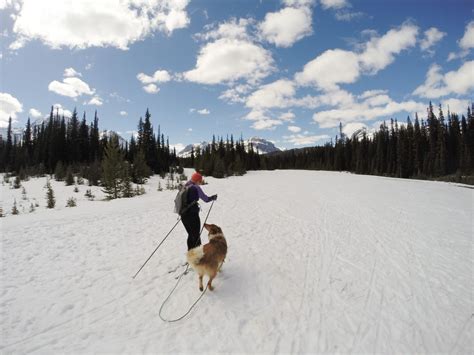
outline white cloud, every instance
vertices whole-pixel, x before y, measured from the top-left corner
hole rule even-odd
[[[363,123],[359,122],[351,122],[345,125],[344,124],[342,131],[345,136],[350,137],[357,131],[363,129],[367,129],[367,125]]]
[[[70,68],[66,68],[63,75],[65,77],[76,77],[81,76],[83,75],[75,70],[76,69]]]
[[[262,86],[248,97],[246,101],[246,106],[254,109],[277,108],[283,108],[288,107],[290,100],[295,94],[296,90],[293,82],[286,79],[281,79],[272,83]]]
[[[251,111],[245,116],[244,117],[245,120],[253,120],[251,121],[265,120],[270,119],[264,110],[255,110],[255,109]]]
[[[192,128],[188,128],[187,130],[188,132],[192,132],[194,130]]]
[[[20,49],[27,41],[36,39],[53,48],[67,47],[80,49],[97,46],[102,47],[111,46],[126,50],[131,43],[142,39],[156,31],[160,31],[170,34],[177,29],[187,27],[189,20],[186,10],[189,0],[148,0],[81,0],[81,6],[77,6],[76,0],[23,0],[21,8],[14,18],[13,32],[17,35],[17,40],[11,45],[11,49]]]
[[[284,5],[288,6],[297,7],[308,7],[314,5],[315,1],[316,0],[283,0]]]
[[[126,116],[129,114],[125,111],[121,111],[118,113],[122,116]]]
[[[143,88],[146,92],[151,93],[156,93],[160,91],[160,89],[154,84],[157,83],[162,83],[167,82],[171,80],[171,75],[165,70],[158,70],[154,72],[153,76],[149,76],[143,73],[138,73],[137,78],[144,86]]]
[[[335,10],[335,18],[340,21],[351,21],[355,19],[358,19],[366,15],[362,12],[358,11],[351,11],[352,5],[346,0],[320,0],[323,10]]]
[[[86,70],[90,70],[93,66],[93,64],[92,63],[88,63],[85,67]]]
[[[351,122],[369,121],[378,118],[386,118],[391,116],[396,113],[405,112],[412,114],[416,112],[423,112],[426,108],[426,104],[409,100],[411,101],[398,102],[394,101],[384,94],[366,97],[363,101],[356,101],[349,105],[340,106],[334,109],[317,112],[313,115],[313,120],[318,123],[321,128],[326,128],[337,127],[341,121],[344,125]]]
[[[2,10],[10,6],[9,1],[5,0],[0,0],[0,10]]]
[[[440,41],[446,36],[446,33],[441,31],[434,27],[430,28],[424,32],[424,37],[420,42],[420,49],[423,51],[427,51],[430,53],[434,53],[432,49],[433,46]]]
[[[474,48],[474,21],[471,21],[466,27],[466,28],[465,32],[459,43],[460,48],[464,50],[468,50],[472,48]]]
[[[364,17],[365,14],[362,12],[356,11],[358,12],[354,12],[346,10],[340,10],[342,11],[337,11],[335,14],[336,19],[340,21],[350,21],[356,19],[360,19],[360,18]]]
[[[195,68],[182,74],[189,81],[205,84],[212,84],[231,83],[241,79],[254,83],[269,75],[273,68],[273,60],[270,52],[262,47],[250,41],[246,40],[227,38],[223,38],[207,44],[202,47],[200,51],[197,59]]]
[[[75,77],[67,77],[61,82],[55,80],[51,82],[48,86],[49,91],[51,91],[63,96],[71,97],[72,98],[76,98],[82,95],[94,95],[94,90],[89,87],[89,85],[80,79]]]
[[[97,96],[92,97],[87,103],[87,105],[94,105],[99,106],[103,105],[103,101],[100,97],[96,95]]]
[[[364,45],[365,49],[359,56],[361,67],[370,74],[375,74],[386,67],[394,61],[394,56],[402,51],[414,46],[416,43],[416,39],[418,32],[418,27],[412,24],[406,23],[396,29],[389,30],[386,34],[381,37],[374,37]]]
[[[38,110],[34,108],[31,108],[29,111],[29,116],[34,119],[37,119],[43,117],[43,114]]]
[[[418,28],[410,24],[404,24],[398,28],[391,30],[381,37],[372,34],[372,38],[367,42],[361,46],[362,50],[360,53],[338,49],[333,49],[327,50],[304,66],[302,71],[295,74],[295,80],[300,85],[313,85],[325,91],[338,91],[338,84],[348,84],[356,82],[362,73],[371,74],[376,74],[379,70],[383,69],[394,61],[394,56],[404,50],[415,45]]]
[[[366,90],[368,91],[364,91],[360,96],[359,94],[359,98],[364,99],[378,95],[380,95],[388,93],[388,90]]]
[[[165,70],[158,70],[152,75],[154,76],[149,76],[143,73],[139,73],[136,78],[143,84],[159,83],[163,82],[167,82],[171,80],[171,77],[169,73]]]
[[[0,127],[7,127],[9,118],[11,117],[13,122],[16,122],[17,114],[23,112],[23,107],[19,100],[8,93],[4,93],[0,92]]]
[[[205,28],[208,32],[197,34],[196,37],[205,41],[215,40],[225,38],[229,39],[233,39],[250,40],[251,38],[248,32],[248,27],[253,24],[254,21],[250,19],[245,19],[243,18],[238,20],[235,18],[231,18],[229,21],[221,23],[215,29],[215,25],[207,25]]]
[[[325,90],[332,90],[336,88],[338,84],[355,82],[358,78],[360,74],[359,60],[357,55],[352,52],[339,49],[332,49],[326,51],[305,65],[302,72],[295,73],[295,81],[301,85],[314,85]]]
[[[467,61],[463,65],[457,69],[459,70],[451,71],[443,75],[441,72],[441,68],[438,64],[433,64],[428,71],[425,82],[414,90],[413,94],[421,97],[430,98],[437,98],[451,94],[466,94],[474,88],[474,61]]]
[[[281,79],[269,84],[262,86],[248,97],[246,101],[246,106],[252,110],[243,118],[247,120],[262,121],[260,125],[269,120],[277,120],[281,122],[294,122],[295,114],[290,111],[282,113],[276,115],[270,111],[273,109],[279,109],[291,107],[296,107],[315,108],[321,106],[346,106],[354,103],[354,96],[347,91],[339,89],[332,91],[324,92],[324,94],[317,96],[306,96],[302,98],[295,98],[295,92],[296,92],[294,83],[286,79]],[[371,99],[375,102],[376,99]]]
[[[301,131],[301,128],[296,126],[288,126],[288,130],[294,133],[297,133]]]
[[[349,2],[346,0],[320,0],[323,9],[339,9],[350,6]]]
[[[462,54],[460,53],[450,52],[448,55],[447,62],[448,60],[448,62],[458,58],[461,58],[462,56]],[[466,54],[467,56],[467,51]]]
[[[259,26],[260,33],[263,38],[269,42],[274,44],[278,47],[291,47],[295,42],[312,33],[312,18],[310,8],[306,7],[297,8],[287,7],[277,12],[267,13],[263,22]]]
[[[328,135],[313,135],[297,134],[296,134],[288,136],[284,136],[285,141],[289,143],[293,143],[295,146],[306,145],[313,145],[317,142],[322,140],[326,140],[330,138]]]
[[[146,92],[150,94],[154,94],[159,92],[161,90],[154,84],[149,84],[145,86],[144,85],[143,90]]]
[[[459,94],[466,94],[470,90],[474,88],[474,61],[468,61],[463,64],[457,71],[451,71],[445,74],[444,79],[446,85],[452,93]]]
[[[263,120],[259,120],[255,121],[251,127],[256,130],[274,130],[278,125],[282,125],[282,121],[278,120],[270,119],[261,119]]]
[[[228,21],[220,24],[215,29],[213,25],[206,27],[207,32],[196,37],[206,41],[211,41],[202,46],[197,57],[195,68],[186,72],[182,73],[182,78],[186,80],[203,84],[230,84],[237,85],[237,80],[244,80],[248,84],[254,84],[259,82],[263,78],[267,76],[274,70],[271,52],[262,47],[250,33],[249,27],[254,24],[254,20],[244,19],[232,19]],[[227,92],[224,96],[234,97],[236,92]]]
[[[246,101],[246,97],[244,95],[248,94],[249,92],[252,88],[252,86],[247,84],[240,84],[226,90],[219,96],[220,99],[233,103],[243,103]]]
[[[280,120],[290,122],[294,122],[295,117],[296,117],[294,113],[290,111],[283,113],[278,117]]]
[[[445,114],[449,108],[450,113],[456,113],[459,115],[465,114],[467,111],[467,109],[470,105],[470,101],[465,99],[461,99],[452,98],[445,100],[441,101]]]
[[[458,42],[459,48],[460,46],[461,51],[457,53],[453,52],[449,53],[447,61],[450,61],[455,59],[462,58],[461,59],[467,56],[472,48],[474,48],[474,21],[472,21],[467,24],[464,35],[463,36]]]
[[[71,117],[72,116],[72,112],[66,109],[65,110],[61,104],[53,104],[54,114],[58,113],[61,116],[67,117]]]
[[[204,109],[197,110],[197,113],[201,115],[209,115],[210,113],[210,111],[206,108],[202,108]]]
[[[113,92],[109,94],[109,98],[110,97],[118,101],[119,102],[127,102],[127,103],[131,102],[131,100],[124,97],[123,97],[116,92]]]

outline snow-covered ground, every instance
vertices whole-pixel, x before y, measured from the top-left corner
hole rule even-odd
[[[1,282],[0,301],[1,327],[0,352],[5,353],[311,353],[319,352],[390,353],[473,353],[473,212],[474,190],[453,184],[355,175],[345,173],[304,171],[275,171],[271,172],[250,172],[244,176],[218,180],[209,178],[204,190],[209,194],[219,193],[208,221],[222,226],[229,245],[228,258],[215,282],[215,292],[208,291],[187,318],[175,323],[165,323],[157,316],[160,306],[171,290],[181,269],[171,272],[185,260],[186,236],[181,223],[136,278],[131,278],[177,220],[172,211],[175,191],[156,191],[158,181],[155,177],[147,184],[147,194],[134,198],[100,202],[98,193],[95,202],[80,197],[76,208],[64,208],[67,198],[75,195],[71,188],[52,182],[59,203],[56,210],[45,209],[45,179],[33,180],[24,183],[28,198],[36,198],[40,205],[35,212],[1,218]],[[188,273],[164,309],[164,317],[179,318],[199,295],[197,275]],[[22,190],[12,190],[0,185],[4,212],[9,212],[14,194],[20,203]],[[202,220],[211,205],[203,203]],[[87,187],[83,186],[77,196],[83,196]]]

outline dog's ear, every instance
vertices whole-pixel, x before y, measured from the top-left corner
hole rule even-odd
[[[210,233],[215,234],[222,234],[222,231],[220,227],[216,225],[212,225],[210,229]]]

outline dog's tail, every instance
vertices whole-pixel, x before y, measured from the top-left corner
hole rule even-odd
[[[204,253],[203,246],[201,245],[192,249],[187,252],[187,258],[188,262],[191,266],[193,265],[197,265],[204,255]]]

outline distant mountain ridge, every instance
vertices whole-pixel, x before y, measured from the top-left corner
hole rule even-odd
[[[266,154],[276,152],[280,152],[281,150],[275,146],[272,142],[259,137],[252,137],[244,141],[245,150],[249,150],[250,145],[252,145],[254,151],[258,152],[260,154]],[[199,148],[201,151],[206,149],[206,148],[210,143],[203,141],[204,142],[191,144],[187,145],[184,149],[177,153],[177,156],[183,158],[187,158],[191,156],[191,152],[194,146],[194,152]]]

